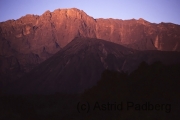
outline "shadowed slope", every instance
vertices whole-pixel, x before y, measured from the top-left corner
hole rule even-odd
[[[35,68],[27,75],[23,77],[19,80],[13,83],[12,88],[13,92],[20,93],[51,93],[60,92],[77,93],[81,92],[86,89],[95,85],[100,78],[102,72],[106,69],[121,71],[122,70],[129,71],[129,72],[137,68],[138,64],[142,61],[146,61],[149,63],[159,60],[166,64],[177,63],[180,61],[180,54],[177,52],[171,52],[149,51],[138,51],[131,49],[125,47],[117,44],[98,39],[88,38],[76,38],[65,47],[54,55]]]
[[[129,49],[119,45],[102,40],[93,39],[85,38],[76,38],[63,49],[47,60],[31,71],[28,75],[24,77],[19,81],[16,82],[18,87],[20,88],[18,92],[36,92],[40,93],[63,92],[81,92],[86,88],[91,86],[95,84],[100,77],[103,70],[107,68],[121,70],[125,56],[134,52],[134,50]]]

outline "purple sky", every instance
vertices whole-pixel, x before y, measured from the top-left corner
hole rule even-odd
[[[0,22],[5,21],[9,19],[17,19],[27,14],[33,14],[40,15],[47,10],[54,11],[55,9],[62,8],[72,8],[74,7],[80,9],[84,11],[89,15],[95,18],[111,18],[124,19],[122,20],[135,18],[136,19],[142,18],[146,20],[154,23],[167,22],[175,23],[180,25],[180,0],[0,0]]]

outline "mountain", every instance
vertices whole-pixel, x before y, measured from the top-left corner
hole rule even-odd
[[[73,39],[70,43],[61,50],[45,61],[36,67],[30,72],[26,75],[20,79],[13,82],[8,85],[8,92],[12,93],[23,94],[31,93],[46,94],[52,94],[57,92],[64,93],[82,93],[84,90],[96,85],[97,81],[101,78],[101,74],[105,69],[120,71],[122,70],[130,72],[130,71],[135,70],[142,61],[145,61],[150,64],[158,60],[165,64],[180,63],[180,53],[178,52],[152,51],[139,51],[119,45],[114,43],[99,39],[91,38],[86,38],[77,38]]]
[[[87,15],[84,11],[74,8],[70,9],[59,9],[52,11],[54,12],[47,11],[41,15],[32,15],[28,14],[16,20],[10,20],[0,23],[0,73],[0,78],[7,80],[14,80],[19,78],[23,75],[31,70],[36,66],[63,48],[69,43],[76,37],[85,37],[101,39],[112,42],[131,48],[139,50],[149,50],[172,51],[180,51],[180,26],[172,23],[161,23],[159,24],[151,23],[141,18],[137,20],[133,19],[129,20],[113,19],[95,19]]]

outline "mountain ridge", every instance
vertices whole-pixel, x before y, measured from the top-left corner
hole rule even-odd
[[[27,15],[20,18],[16,20],[9,20],[5,22],[0,22],[0,71],[4,76],[4,73],[7,77],[6,79],[13,74],[17,74],[20,76],[25,73],[29,72],[33,68],[57,52],[62,49],[76,37],[84,37],[101,39],[125,46],[131,48],[139,50],[150,50],[173,51],[180,51],[180,25],[170,24],[172,23],[166,23],[154,24],[142,19],[137,20],[133,19],[129,20],[109,19],[95,19],[86,14],[85,12],[76,8],[71,9],[57,9],[52,12],[48,11],[39,16],[37,15]]]

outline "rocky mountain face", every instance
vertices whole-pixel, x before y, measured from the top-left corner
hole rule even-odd
[[[3,80],[16,79],[20,77],[25,73],[29,72],[33,68],[45,60],[50,57],[55,53],[63,48],[69,43],[76,37],[85,37],[102,39],[119,44],[123,45],[127,47],[132,48],[139,50],[149,50],[172,51],[180,51],[180,25],[176,25],[171,23],[166,23],[154,24],[142,19],[137,20],[133,19],[129,20],[109,19],[95,19],[89,16],[84,12],[75,8],[70,9],[58,9],[52,12],[47,11],[40,16],[36,15],[27,15],[20,18],[16,20],[9,20],[5,22],[0,22],[0,78],[3,78]]]
[[[122,70],[127,71],[131,71],[137,68],[139,64],[143,61],[145,61],[150,64],[158,60],[165,64],[180,63],[180,56],[179,52],[174,52],[152,51],[139,51],[124,47],[124,46],[103,40],[90,38],[76,38],[61,50],[35,68],[29,73],[25,76],[18,80],[8,85],[8,91],[11,93],[25,94],[30,93],[49,94],[58,92],[67,93],[80,93],[89,88],[95,85],[100,78],[102,72],[106,69],[120,71]]]

